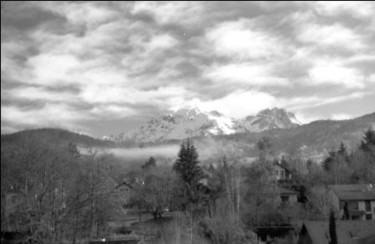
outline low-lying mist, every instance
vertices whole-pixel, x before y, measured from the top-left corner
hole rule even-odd
[[[180,147],[179,145],[163,145],[159,146],[148,147],[138,148],[117,148],[107,149],[106,152],[111,153],[115,156],[124,159],[145,159],[145,160],[151,157],[174,158],[176,158]]]
[[[172,163],[177,159],[178,153],[180,149],[180,144],[175,143],[177,144],[159,145],[144,147],[122,148],[107,148],[99,151],[111,154],[120,159],[124,161],[143,162],[147,160],[151,157],[153,157],[159,161],[163,161],[167,163],[167,164]],[[210,138],[206,138],[203,140],[192,141],[197,150],[199,157],[199,161],[204,162],[210,163],[221,162],[224,156],[225,156],[229,163],[235,158],[249,161],[248,156],[244,157],[244,152],[240,145],[235,143],[225,143],[214,140]],[[81,153],[88,154],[87,150],[83,148],[80,148]]]

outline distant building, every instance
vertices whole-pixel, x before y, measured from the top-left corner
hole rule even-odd
[[[328,185],[329,195],[332,205],[335,209],[338,214],[340,219],[353,220],[375,220],[375,190],[373,184],[353,184],[349,185]]]
[[[291,180],[292,178],[292,176],[288,168],[283,165],[278,163],[274,163],[273,168],[274,176],[276,180],[280,181]]]
[[[275,187],[277,188],[273,188],[267,189],[264,193],[265,195],[274,196],[274,204],[277,206],[286,206],[290,205],[291,206],[297,203],[297,200],[298,192],[284,188],[280,187]]]
[[[364,221],[352,220],[350,221],[336,221],[336,225],[337,241],[338,244],[375,244],[375,221]],[[305,221],[302,226],[299,236],[298,240],[298,244],[328,244],[330,240],[329,229],[329,221]]]
[[[298,192],[284,188],[278,187],[278,191],[277,192],[279,197],[278,198],[279,204],[284,205],[293,205],[297,203],[297,200]]]

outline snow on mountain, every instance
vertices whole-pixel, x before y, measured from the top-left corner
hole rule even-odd
[[[248,116],[242,121],[242,125],[246,128],[246,130],[254,132],[258,132],[271,129],[284,128],[290,128],[299,126],[301,124],[296,118],[294,114],[286,111],[285,109],[275,108],[267,109],[260,111],[257,115],[253,116]]]
[[[121,140],[132,140],[140,142],[155,142],[167,140],[178,140],[190,137],[214,135],[231,134],[237,132],[239,127],[238,122],[231,118],[225,116],[217,111],[205,112],[202,111],[197,108],[191,109],[182,109],[170,114],[161,116],[160,117],[149,121],[137,130],[128,133],[119,138]]]
[[[214,135],[225,135],[249,131],[252,132],[257,132],[270,129],[281,128],[289,128],[298,126],[300,124],[293,114],[281,109],[276,108],[263,110],[254,116],[249,116],[245,119],[240,121],[234,119],[226,116],[216,111],[202,111],[197,108],[191,109],[182,109],[170,114],[161,116],[158,118],[152,119],[138,129],[125,134],[121,134],[116,139],[120,141],[153,142],[158,142],[168,140],[180,140],[190,137]]]

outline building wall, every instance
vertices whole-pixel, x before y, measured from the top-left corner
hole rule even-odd
[[[373,220],[375,220],[375,201],[370,201],[370,211],[366,211],[365,205],[365,201],[362,201],[360,205],[359,204],[359,208],[360,210],[364,210],[366,213],[367,214],[371,214],[372,217],[370,218]],[[363,220],[367,220],[365,215],[364,217],[363,215]]]
[[[279,166],[275,165],[274,168],[274,175],[277,180],[280,180],[285,178],[285,170]]]
[[[354,201],[347,201],[349,204],[349,211],[352,209],[360,210],[365,212],[365,215],[362,216],[361,220],[369,220],[367,219],[366,218],[366,214],[371,214],[371,220],[375,220],[375,201],[370,201],[370,211],[367,211],[366,208],[366,201],[362,200],[356,200],[358,201],[352,200]],[[343,214],[343,209],[340,210],[340,215],[338,216],[342,217],[344,213]],[[342,201],[342,206],[343,204],[346,201]]]
[[[363,201],[358,201],[358,210],[361,210],[365,211],[365,202]],[[365,216],[362,216],[361,220],[365,220],[366,219]]]
[[[291,206],[296,204],[297,202],[297,195],[291,194],[286,195],[288,196],[288,200],[287,202],[283,202],[282,197],[282,195],[280,195],[274,200],[274,204],[277,206],[282,206],[280,205],[286,204]]]

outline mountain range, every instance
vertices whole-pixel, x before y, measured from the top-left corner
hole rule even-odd
[[[343,141],[349,151],[357,149],[365,132],[368,128],[375,129],[375,113],[368,114],[357,118],[346,120],[320,120],[305,124],[299,124],[292,114],[280,109],[270,109],[262,111],[254,116],[250,116],[240,121],[228,118],[217,112],[202,112],[197,109],[180,111],[169,115],[165,115],[150,121],[140,129],[128,134],[131,138],[144,139],[149,135],[160,141],[150,143],[124,143],[125,134],[120,135],[116,142],[107,139],[103,140],[65,130],[49,128],[22,131],[15,133],[1,135],[2,150],[6,150],[7,145],[17,145],[22,146],[24,142],[31,140],[38,142],[43,141],[65,145],[71,142],[83,147],[87,146],[111,149],[139,150],[139,146],[147,147],[153,145],[162,151],[169,146],[177,148],[184,136],[191,136],[202,158],[208,158],[217,157],[222,154],[235,156],[242,159],[258,157],[257,142],[266,136],[271,143],[273,152],[277,155],[283,154],[294,155],[319,161],[327,155],[328,151],[337,149]],[[151,152],[155,153],[156,149]]]
[[[224,115],[216,111],[202,111],[197,108],[192,109],[182,109],[175,112],[152,119],[147,122],[138,129],[112,137],[109,139],[119,142],[133,141],[139,143],[152,143],[173,140],[180,140],[192,137],[208,136],[227,135],[239,133],[254,132],[259,132],[272,129],[277,129],[294,128],[302,125],[296,118],[294,114],[283,109],[279,108],[266,109],[261,111],[257,114],[248,116],[242,120],[238,120]]]

